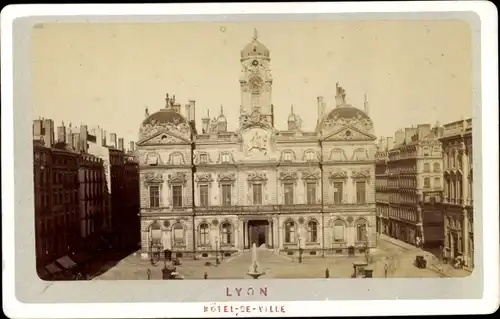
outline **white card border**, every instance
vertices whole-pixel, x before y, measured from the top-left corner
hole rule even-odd
[[[497,34],[498,20],[496,7],[489,1],[441,2],[431,2],[316,3],[283,3],[257,4],[253,3],[209,4],[170,4],[146,5],[142,4],[112,5],[77,5],[21,5],[4,7],[1,14],[2,68],[2,185],[3,253],[3,297],[4,312],[10,317],[45,317],[50,318],[79,317],[103,317],[104,313],[112,317],[161,317],[166,315],[167,303],[80,304],[23,304],[16,299],[14,291],[14,268],[5,261],[14,260],[14,211],[14,159],[9,154],[14,154],[13,135],[13,95],[12,24],[15,19],[28,16],[69,15],[152,15],[167,8],[170,14],[233,14],[237,13],[254,14],[274,13],[373,12],[415,12],[472,11],[479,15],[481,22],[482,137],[482,168],[488,168],[488,173],[484,172],[482,189],[484,218],[483,235],[483,246],[488,255],[488,263],[484,263],[484,294],[481,300],[427,300],[369,301],[279,302],[287,307],[287,313],[277,315],[286,316],[356,315],[441,314],[492,313],[498,306],[499,263],[498,256],[498,68]],[[169,303],[168,315],[176,317],[221,316],[234,316],[234,314],[214,313],[202,314],[200,303]],[[225,301],[224,305],[240,304]],[[248,304],[263,304],[263,302],[248,302]]]

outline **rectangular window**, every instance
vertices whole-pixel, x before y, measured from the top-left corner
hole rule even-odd
[[[429,188],[431,187],[430,182],[430,178],[424,178],[424,188]]]
[[[294,187],[293,183],[285,183],[284,186],[284,204],[287,205],[292,205],[294,202]]]
[[[434,178],[434,188],[440,188],[441,186],[441,179],[439,177],[435,177],[437,178]]]
[[[208,205],[208,185],[200,185],[200,206],[203,207],[207,207]]]
[[[178,185],[174,185],[175,186],[172,186],[173,204],[174,207],[182,207],[182,186]]]
[[[253,195],[253,204],[258,205],[262,204],[262,184],[254,184],[252,185]]]
[[[316,183],[308,183],[306,184],[307,196],[307,204],[316,204]]]
[[[366,182],[364,181],[356,181],[356,201],[358,204],[362,204],[366,203]]]
[[[340,204],[342,203],[343,195],[343,182],[335,182],[333,183],[334,199],[334,203],[336,204]]]
[[[231,185],[229,184],[223,184],[222,186],[221,184],[222,194],[222,205],[225,206],[231,206]]]

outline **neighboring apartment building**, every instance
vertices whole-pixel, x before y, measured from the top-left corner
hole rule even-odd
[[[130,154],[126,155],[124,150],[114,150],[110,159],[116,167],[121,167],[125,173],[114,184],[130,190],[126,192],[117,192],[113,201],[126,203],[116,209],[115,215],[121,214],[122,220],[116,217],[117,223],[112,229],[110,205],[106,206],[106,198],[113,199],[108,190],[104,160],[89,153],[89,145],[96,142],[96,136],[88,133],[85,125],[78,128],[67,127],[63,124],[57,128],[57,141],[54,135],[54,122],[49,119],[40,119],[33,122],[35,219],[36,249],[37,269],[41,278],[48,278],[48,274],[60,272],[64,268],[73,268],[87,256],[94,254],[108,244],[102,235],[112,230],[115,234],[122,228],[130,231],[129,237],[121,236],[130,245],[117,245],[117,247],[136,247],[139,240],[139,222],[138,218],[139,208],[138,173],[137,163]],[[135,245],[130,244],[131,240],[135,240]],[[117,236],[107,236],[112,238]]]
[[[377,184],[377,209],[381,233],[414,245],[417,244],[417,236],[421,244],[434,246],[442,243],[442,233],[424,231],[426,221],[424,219],[425,193],[442,191],[443,184],[442,177],[442,159],[441,144],[439,140],[443,133],[443,128],[438,125],[432,128],[430,124],[422,124],[415,127],[406,128],[396,132],[394,138],[394,146],[391,138],[381,140],[376,158]],[[435,228],[436,221],[432,220],[431,225]],[[426,206],[425,211],[433,210]],[[439,214],[438,208],[435,214]]]
[[[195,101],[183,105],[167,94],[165,107],[152,114],[147,111],[140,127],[139,141],[137,145],[140,160],[141,230],[143,258],[156,249],[170,249],[178,255],[212,256],[222,250],[227,253],[249,249],[253,243],[283,254],[295,255],[301,247],[306,255],[343,254],[359,252],[376,246],[374,185],[375,181],[374,161],[375,149],[373,124],[368,115],[368,101],[361,110],[347,103],[345,90],[337,84],[335,106],[328,110],[322,96],[317,99],[318,116],[316,130],[303,131],[300,118],[291,107],[286,130],[278,130],[275,126],[274,106],[272,102],[272,82],[270,52],[255,36],[241,51],[240,59],[242,71],[239,79],[241,100],[238,130],[229,132],[222,106],[218,116],[210,119],[209,112],[202,120],[201,133],[195,129]]]
[[[473,158],[472,135],[472,118],[451,123],[444,125],[444,134],[440,139],[442,143],[444,160],[444,184],[443,209],[445,224],[445,251],[446,257],[453,259],[458,256],[462,256],[467,268],[472,269],[474,265],[474,231],[473,227],[474,223],[473,208]]]

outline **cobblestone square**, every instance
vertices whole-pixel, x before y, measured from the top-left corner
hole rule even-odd
[[[469,272],[444,267],[441,272],[441,266],[435,256],[430,253],[387,237],[381,237],[378,241],[378,248],[371,253],[371,261],[367,268],[373,270],[373,278],[385,278],[385,265],[387,265],[387,278],[421,278],[466,276]],[[271,251],[264,249],[257,249],[258,262],[264,273],[260,278],[264,279],[281,278],[325,278],[326,268],[330,278],[349,278],[353,273],[353,264],[366,262],[365,256],[347,257],[305,257],[300,264],[297,259],[276,255]],[[224,260],[217,266],[212,259],[210,266],[205,266],[206,260],[183,259],[181,265],[176,268],[178,272],[185,280],[196,279],[204,279],[206,273],[208,279],[252,279],[247,273],[252,261],[251,252],[245,251]],[[150,270],[150,280],[161,279],[162,275],[163,262],[153,265],[147,260],[141,260],[139,253],[126,257],[101,275],[95,280],[148,280],[148,270]],[[416,255],[423,255],[427,261],[427,268],[420,269],[413,265]]]

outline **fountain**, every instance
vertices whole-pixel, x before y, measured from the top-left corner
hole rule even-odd
[[[262,275],[266,273],[261,269],[259,264],[257,261],[257,248],[255,243],[253,243],[252,250],[252,260],[251,264],[247,273],[250,276],[254,279],[257,279]]]

